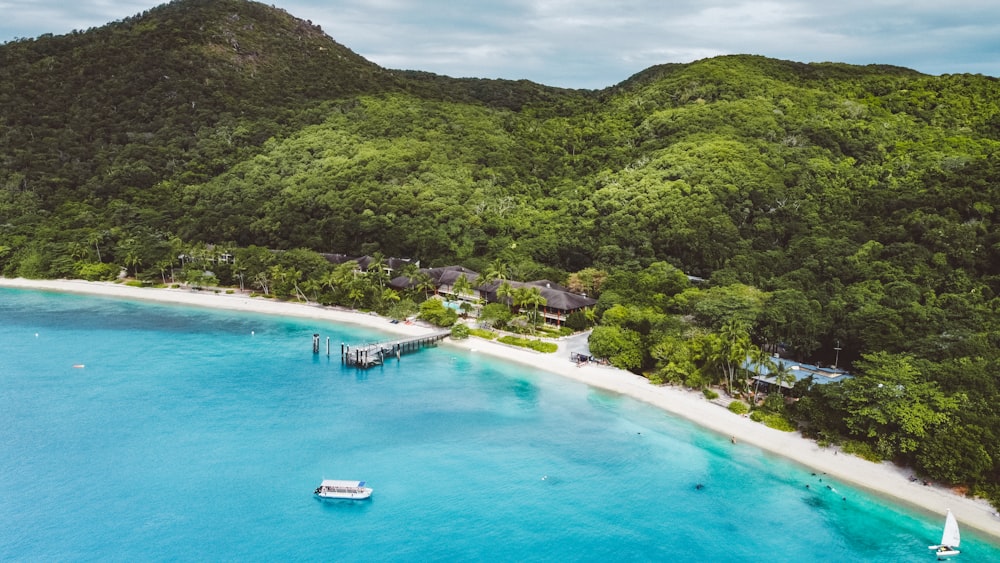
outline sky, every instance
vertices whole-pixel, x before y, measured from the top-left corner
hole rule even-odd
[[[1000,1],[988,0],[430,0],[264,0],[296,17],[314,22],[339,43],[384,68],[426,71],[456,77],[526,79],[550,86],[595,89],[612,86],[655,64],[682,63],[725,54],[752,54],[802,62],[833,62],[898,65],[929,74],[977,73],[1000,77]],[[0,42],[91,28],[140,13],[164,2],[156,0],[0,0]]]

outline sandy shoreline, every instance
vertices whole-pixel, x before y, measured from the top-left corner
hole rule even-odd
[[[947,509],[951,509],[963,527],[971,528],[1000,541],[1000,519],[995,514],[995,509],[984,501],[966,498],[945,488],[909,481],[910,473],[887,462],[875,464],[853,456],[839,453],[836,448],[823,448],[795,433],[780,432],[731,413],[726,409],[708,401],[699,393],[675,387],[653,386],[644,378],[617,369],[593,365],[575,366],[562,346],[557,354],[541,354],[475,338],[462,341],[446,341],[449,345],[527,365],[648,403],[709,429],[734,438],[737,446],[748,444],[789,459],[843,482],[848,483],[943,518]],[[417,324],[390,324],[385,318],[344,309],[250,297],[244,294],[230,294],[182,289],[155,289],[131,287],[120,284],[71,280],[33,280],[0,278],[0,287],[31,289],[98,295],[322,320],[363,326],[400,335],[420,335],[436,330]]]

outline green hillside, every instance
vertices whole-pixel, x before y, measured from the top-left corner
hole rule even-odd
[[[316,252],[412,257],[427,265],[461,264],[482,272],[502,266],[513,279],[550,278],[599,297],[592,350],[654,381],[717,386],[748,396],[733,367],[749,355],[782,351],[797,359],[850,367],[857,376],[844,386],[796,386],[796,403],[769,402],[761,410],[793,420],[809,433],[869,456],[911,464],[927,476],[1000,499],[1000,385],[995,374],[1000,372],[1000,82],[980,75],[929,76],[898,67],[795,63],[754,56],[730,56],[654,67],[600,91],[563,90],[523,81],[457,79],[411,70],[384,70],[339,45],[314,25],[253,1],[179,0],[126,20],[72,35],[21,40],[0,47],[0,271],[4,276],[113,278],[123,266],[137,279],[162,280],[181,255],[206,257],[208,244],[234,252],[241,266],[212,265],[222,284],[266,276],[268,291],[291,296],[309,289],[318,301],[386,310],[395,299],[371,287],[355,288]],[[684,273],[708,280],[692,286]]]

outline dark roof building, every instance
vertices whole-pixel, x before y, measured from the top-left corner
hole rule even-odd
[[[530,282],[506,281],[512,288],[537,287],[541,295],[546,301],[546,305],[538,310],[546,320],[560,325],[571,313],[595,306],[597,301],[584,295],[571,292],[565,287],[549,280],[539,280]],[[508,306],[513,304],[511,298],[501,299],[497,297],[496,291],[504,281],[496,280],[478,286],[474,286],[480,279],[480,274],[462,266],[447,266],[435,268],[423,268],[418,271],[429,278],[439,292],[457,297],[460,300],[468,300],[471,296],[456,296],[452,290],[457,279],[464,276],[473,285],[472,289],[478,292],[478,297],[488,303],[505,302]],[[399,290],[412,289],[420,283],[420,278],[405,276],[397,276],[390,281],[390,287]]]
[[[447,267],[429,268],[420,268],[418,272],[428,276],[434,285],[438,288],[446,287],[450,289],[458,278],[463,276],[467,278],[471,285],[475,283],[479,277],[478,273],[462,266],[445,266]],[[399,290],[415,288],[419,281],[418,279],[403,275],[393,278],[389,283],[390,287]]]
[[[358,269],[365,272],[374,259],[372,256],[352,256],[344,254],[328,253],[320,253],[326,260],[334,264],[342,264],[351,261],[355,261],[358,265]],[[408,258],[400,258],[390,257],[388,258],[383,258],[383,268],[389,273],[400,270],[411,264],[419,266],[419,260],[415,260]]]
[[[571,313],[592,307],[597,304],[597,300],[583,295],[570,292],[564,287],[547,280],[528,282],[506,281],[512,288],[537,287],[547,304],[540,311],[546,319],[560,325]],[[482,298],[489,302],[506,302],[509,306],[512,302],[511,298],[500,299],[496,293],[503,281],[495,280],[477,288]]]

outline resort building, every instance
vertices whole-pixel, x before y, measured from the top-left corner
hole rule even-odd
[[[351,261],[357,262],[357,269],[362,272],[367,271],[375,258],[367,255],[358,257],[353,257],[345,254],[325,253],[320,254],[328,261],[334,264],[342,264]],[[390,276],[412,264],[419,268],[419,260],[407,258],[401,258],[389,257],[382,259],[382,268],[384,272]]]
[[[452,300],[473,303],[482,302],[489,303],[502,302],[513,307],[513,300],[509,297],[499,298],[496,292],[504,281],[494,280],[484,284],[476,285],[480,281],[480,274],[462,266],[448,266],[436,268],[423,268],[418,270],[418,276],[397,276],[389,282],[390,287],[400,290],[417,288],[422,279],[429,280],[434,285],[436,293]],[[570,314],[592,307],[598,303],[596,299],[571,292],[566,288],[547,279],[530,282],[506,281],[513,289],[528,287],[536,287],[547,303],[537,310],[547,322],[560,326]],[[458,294],[453,287],[460,277],[465,277],[469,283],[471,293]]]
[[[848,372],[836,368],[824,367],[802,363],[778,357],[771,358],[772,366],[757,363],[748,357],[741,367],[748,372],[751,379],[765,385],[767,389],[776,386],[778,381],[777,372],[782,374],[780,386],[785,389],[790,389],[799,381],[812,377],[813,382],[817,384],[824,384],[840,382],[852,377]]]
[[[547,322],[560,326],[570,314],[587,309],[596,305],[597,300],[584,295],[571,292],[565,287],[548,280],[539,280],[530,282],[506,281],[512,288],[537,287],[542,297],[546,300],[546,304],[539,308],[539,312]],[[513,305],[512,299],[508,297],[504,298],[497,297],[497,291],[503,282],[498,279],[476,288],[485,302],[503,302],[509,305]]]

